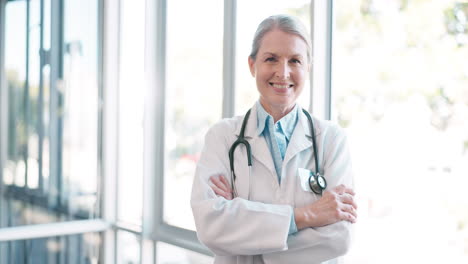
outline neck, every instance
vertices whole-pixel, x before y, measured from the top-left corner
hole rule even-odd
[[[262,106],[268,114],[269,113],[273,118],[275,123],[289,113],[290,113],[293,108],[294,108],[295,104],[294,104],[287,106],[273,106],[263,102],[260,99],[260,102]]]

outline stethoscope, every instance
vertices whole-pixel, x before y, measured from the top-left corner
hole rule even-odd
[[[250,115],[251,109],[246,113],[243,121],[240,133],[236,141],[232,145],[229,151],[229,157],[231,173],[231,187],[233,191],[233,196],[236,197],[238,196],[237,189],[235,184],[236,177],[234,169],[234,152],[237,146],[241,145],[241,144],[245,146],[247,154],[247,160],[250,172],[252,164],[251,147],[249,143],[245,138],[244,134],[247,121]],[[308,179],[308,183],[311,190],[316,194],[321,195],[324,189],[326,189],[327,183],[324,177],[319,173],[318,159],[315,135],[312,119],[309,113],[304,109],[302,110],[307,117],[312,137],[314,155],[315,163],[315,173],[311,172]]]

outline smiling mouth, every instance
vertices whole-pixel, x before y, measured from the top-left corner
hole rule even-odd
[[[270,82],[269,84],[273,87],[279,89],[286,89],[290,88],[294,86],[293,84],[277,84]]]

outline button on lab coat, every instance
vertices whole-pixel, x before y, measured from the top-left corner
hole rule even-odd
[[[234,156],[234,166],[237,177],[235,182],[239,196],[231,201],[216,195],[210,186],[209,180],[210,176],[222,174],[231,182],[228,151],[239,134],[244,116],[240,116],[220,121],[209,130],[205,138],[205,144],[198,163],[192,189],[191,204],[199,240],[215,254],[215,263],[320,263],[325,262],[336,263],[338,257],[346,253],[350,244],[351,224],[345,220],[323,227],[303,229],[292,235],[288,235],[293,208],[304,206],[318,200],[319,196],[301,186],[298,168],[304,168],[315,172],[314,156],[308,119],[303,112],[299,110],[299,119],[286,151],[283,163],[281,184],[279,184],[272,157],[264,137],[257,134],[257,113],[254,105],[246,127],[245,137],[250,143],[252,151],[252,166],[250,176],[245,147],[241,145],[237,147]],[[327,181],[329,189],[341,184],[352,187],[351,162],[344,132],[340,127],[329,122],[313,118],[318,150],[319,169]]]

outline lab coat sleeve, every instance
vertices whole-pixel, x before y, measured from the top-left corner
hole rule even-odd
[[[229,167],[228,150],[232,142],[226,138],[231,131],[224,122],[210,129],[205,138],[205,145],[198,163],[192,188],[191,204],[199,240],[218,256],[255,255],[278,251],[287,250],[287,239],[293,208],[289,205],[276,205],[250,201],[238,197],[232,200],[227,200],[216,195],[209,185],[209,178],[213,175],[223,174],[230,180]]]
[[[352,224],[347,221],[342,221],[322,227],[314,228],[308,228],[301,230],[294,235],[289,236],[288,241],[288,250],[283,252],[277,252],[264,255],[265,263],[319,263],[336,258],[345,254],[349,249],[351,242]],[[329,138],[325,136],[324,143],[324,159],[323,164],[324,170],[324,177],[327,179],[328,187],[326,188],[330,189],[340,184],[344,184],[349,187],[353,187],[353,181],[350,157],[344,132],[341,128],[334,126],[334,132]]]

